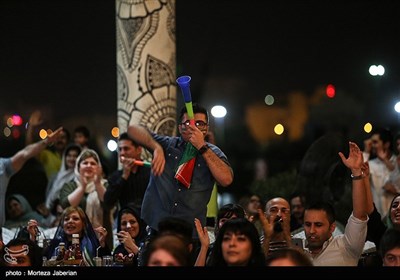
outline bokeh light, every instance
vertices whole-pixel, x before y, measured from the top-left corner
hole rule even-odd
[[[9,127],[13,127],[14,125],[13,119],[11,117],[7,119],[7,126]]]
[[[372,130],[372,124],[368,122],[368,124],[367,122],[364,126],[364,130],[366,133],[370,133]]]
[[[400,113],[400,101],[396,103],[394,107],[394,108],[397,113]]]
[[[114,140],[109,140],[107,143],[107,147],[111,152],[115,151],[118,147],[118,145],[116,141]]]
[[[22,118],[18,115],[13,115],[12,117],[13,123],[15,126],[19,126],[22,125],[23,122]]]
[[[334,98],[336,93],[336,91],[334,85],[330,84],[328,84],[326,88],[326,93],[327,97],[332,98]]]
[[[118,138],[119,136],[119,128],[117,127],[113,127],[111,130],[111,134],[113,137]]]
[[[4,133],[5,137],[9,137],[11,134],[11,129],[9,127],[5,127],[3,130],[3,135]]]
[[[45,139],[48,135],[47,131],[45,129],[41,129],[39,132],[39,136],[41,139]]]
[[[213,107],[212,106],[211,113],[215,118],[222,118],[226,116],[227,112],[226,108],[225,107],[220,105],[217,105]]]
[[[12,132],[12,136],[14,139],[18,139],[21,135],[21,132],[17,129],[13,129]]]
[[[271,95],[266,95],[265,99],[264,100],[267,106],[268,105],[273,105],[274,103],[274,97]]]
[[[274,132],[278,135],[279,135],[283,134],[284,130],[284,126],[281,124],[277,124],[274,128]]]
[[[385,70],[383,66],[381,65],[371,65],[369,69],[369,71],[370,75],[375,76],[383,76],[385,72]]]

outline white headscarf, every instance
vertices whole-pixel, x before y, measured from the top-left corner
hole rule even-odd
[[[74,168],[68,169],[66,162],[66,157],[69,151],[74,150],[78,150],[78,156],[81,152],[81,147],[76,144],[70,144],[65,150],[62,157],[62,162],[61,167],[59,171],[56,175],[53,181],[50,182],[47,192],[46,196],[46,200],[45,204],[48,209],[52,209],[54,205],[55,200],[59,198],[60,191],[65,183],[72,181],[75,177]]]
[[[98,227],[103,225],[103,209],[100,203],[100,200],[98,196],[94,182],[89,182],[86,187],[84,192],[88,194],[86,201],[86,209],[84,209],[88,217],[94,228]],[[83,162],[82,156],[85,156],[85,158],[93,157],[101,168],[101,163],[98,155],[95,150],[89,149],[84,149],[81,153],[77,159],[74,172],[75,174],[75,181],[78,187],[82,185],[81,182],[81,178],[79,170],[79,166],[82,160]],[[106,180],[102,178],[101,182],[104,187],[107,180]]]

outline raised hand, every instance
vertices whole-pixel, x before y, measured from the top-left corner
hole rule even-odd
[[[349,142],[349,155],[347,159],[342,152],[339,152],[339,155],[344,165],[353,171],[354,170],[359,170],[361,171],[363,164],[363,156],[361,151],[357,145],[357,144],[353,142]],[[360,175],[358,174],[353,174],[356,175]]]
[[[45,140],[47,145],[51,146],[53,144],[57,141],[59,137],[61,132],[63,129],[63,127],[60,127],[53,132],[49,134]]]
[[[34,241],[36,240],[36,235],[38,235],[39,231],[38,226],[38,222],[36,220],[32,219],[31,218],[28,222],[27,229],[30,235],[30,239]]]
[[[29,121],[29,125],[36,126],[40,125],[44,122],[43,121],[42,115],[40,110],[37,110],[33,112],[30,117]]]
[[[202,225],[199,219],[195,218],[195,224],[196,230],[198,234],[200,243],[201,243],[201,246],[208,248],[210,241],[207,229],[206,227],[202,227]]]

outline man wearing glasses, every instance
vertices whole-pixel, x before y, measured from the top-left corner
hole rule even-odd
[[[233,182],[233,172],[226,156],[218,147],[205,141],[209,127],[207,110],[198,104],[193,104],[193,109],[195,125],[190,125],[186,107],[182,107],[179,118],[180,122],[178,128],[180,136],[175,137],[158,135],[139,125],[130,125],[127,132],[131,138],[153,153],[152,172],[142,205],[142,219],[150,226],[151,234],[158,230],[158,222],[167,217],[178,217],[193,225],[193,237],[197,240],[197,233],[194,226],[195,218],[199,219],[204,226],[206,222],[207,205],[215,182],[221,186],[226,187]],[[175,177],[177,170],[186,147],[190,142],[197,151],[191,181],[189,186],[182,185]]]

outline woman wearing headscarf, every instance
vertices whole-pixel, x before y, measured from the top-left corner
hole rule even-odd
[[[11,194],[6,200],[6,206],[7,218],[4,227],[9,228],[15,228],[25,226],[27,222],[31,219],[37,220],[39,225],[43,226],[44,222],[44,218],[40,214],[33,210],[31,206],[25,197],[20,194]]]
[[[103,218],[103,204],[105,191],[108,184],[107,180],[103,178],[103,174],[100,160],[98,155],[93,149],[86,149],[81,152],[76,162],[75,169],[75,177],[72,182],[65,183],[60,192],[60,202],[62,207],[65,208],[69,206],[80,206],[85,212],[94,228],[108,224]]]
[[[113,251],[114,261],[121,264],[125,266],[138,266],[138,255],[141,248],[143,246],[146,235],[146,231],[145,230],[146,226],[143,220],[141,219],[139,213],[132,207],[128,206],[121,209],[118,214],[117,223],[117,237],[120,243]]]
[[[63,154],[61,167],[58,173],[50,180],[46,194],[46,200],[45,205],[48,210],[52,209],[54,205],[56,200],[59,199],[59,195],[61,190],[65,183],[72,181],[75,177],[74,170],[78,156],[80,155],[82,149],[79,145],[75,144],[68,145]]]
[[[72,234],[79,234],[80,242],[80,246],[83,258],[85,261],[85,265],[92,266],[94,265],[93,258],[97,256],[101,257],[105,255],[110,255],[110,250],[106,244],[105,240],[107,235],[107,231],[105,228],[101,227],[94,229],[90,221],[82,208],[70,206],[64,210],[60,223],[53,238],[43,254],[49,259],[58,254],[58,247],[61,242],[65,243],[65,248],[68,249],[72,246]],[[27,229],[31,232],[29,225]]]

